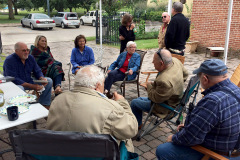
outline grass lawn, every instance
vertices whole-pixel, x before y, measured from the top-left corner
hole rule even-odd
[[[147,49],[158,48],[159,47],[158,44],[158,40],[156,39],[144,39],[142,40],[137,40],[135,41],[137,45],[137,49]]]
[[[156,48],[160,47],[158,45],[158,40],[156,39],[145,39],[141,40],[135,40],[135,41],[137,45],[137,49],[144,50],[149,49]],[[117,45],[103,44],[103,46],[110,46],[115,48],[119,48],[120,50],[120,45],[121,44]],[[88,39],[88,38],[92,39],[93,41],[94,39],[95,41],[96,37],[86,37],[87,39],[87,41],[91,41],[89,40]]]

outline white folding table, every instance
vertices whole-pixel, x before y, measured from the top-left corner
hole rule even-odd
[[[1,115],[0,113],[0,130],[3,130],[12,127],[20,125],[25,123],[34,121],[48,116],[48,110],[39,103],[35,103],[37,104],[32,104],[31,103],[30,108],[27,112],[20,114],[18,119],[14,121],[9,121],[7,116],[5,115]],[[20,95],[23,94],[27,94],[22,90],[18,87],[18,86],[11,82],[7,82],[5,83],[1,83],[0,85],[0,89],[2,89],[4,93],[4,98],[5,100],[14,96]],[[8,105],[5,101],[5,104],[3,105]]]

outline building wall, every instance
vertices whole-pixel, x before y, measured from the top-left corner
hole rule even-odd
[[[208,47],[213,46],[220,47],[224,47],[225,43],[225,38],[226,34],[227,24],[228,8],[229,0],[194,0],[193,3],[192,13],[191,20],[191,35],[190,40],[196,40],[200,42],[197,50],[202,50]],[[229,49],[237,51],[240,49],[240,0],[233,0],[233,7],[231,27],[230,34],[229,45]]]

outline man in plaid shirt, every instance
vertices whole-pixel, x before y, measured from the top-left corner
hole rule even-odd
[[[223,61],[216,59],[211,59],[203,62],[198,69],[192,72],[198,75],[200,80],[201,86],[206,90],[202,93],[204,96],[193,110],[187,117],[184,125],[179,125],[178,130],[182,127],[182,129],[174,135],[170,135],[167,139],[167,143],[158,146],[156,153],[158,159],[171,160],[200,160],[204,155],[190,148],[192,146],[200,144],[201,145],[232,160],[240,159],[240,152],[235,150],[239,149],[240,142],[238,141],[240,132],[240,89],[227,78],[227,68]]]

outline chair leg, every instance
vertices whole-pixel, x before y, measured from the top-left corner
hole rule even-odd
[[[125,84],[123,87],[123,97],[125,97]]]
[[[140,83],[137,83],[137,87],[138,97],[140,97],[139,84]]]

